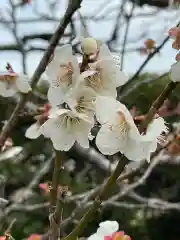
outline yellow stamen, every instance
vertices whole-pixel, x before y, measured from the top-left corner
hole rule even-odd
[[[87,86],[91,87],[96,90],[100,89],[101,88],[102,88],[101,76],[100,71],[97,71],[97,72],[90,76],[86,78],[85,78],[87,82]]]
[[[72,83],[73,67],[71,62],[68,62],[70,63],[60,65],[58,72],[56,81],[56,85],[59,87],[60,86],[64,83],[68,86],[70,86]]]

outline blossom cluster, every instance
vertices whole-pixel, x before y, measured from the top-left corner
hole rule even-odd
[[[101,126],[96,138],[96,144],[101,153],[108,155],[112,155],[118,152],[122,153],[130,160],[138,161],[144,159],[150,160],[150,154],[156,150],[157,144],[162,138],[161,133],[167,131],[164,120],[160,117],[153,120],[149,125],[145,133],[141,134],[136,126],[131,114],[125,105],[116,100],[117,94],[117,87],[121,86],[128,81],[127,76],[120,70],[118,62],[111,53],[107,45],[102,44],[98,48],[94,40],[88,38],[83,43],[82,49],[84,50],[84,54],[89,61],[82,71],[82,62],[79,62],[73,53],[70,45],[65,45],[56,49],[50,63],[47,67],[46,72],[50,85],[47,96],[49,101],[50,107],[46,107],[38,119],[36,123],[29,127],[26,132],[26,137],[33,139],[43,135],[51,140],[55,149],[62,151],[68,151],[76,142],[85,148],[89,148],[89,141],[94,124],[98,122]]]
[[[27,138],[34,139],[42,135],[47,138],[51,139],[54,149],[62,151],[68,151],[76,142],[85,148],[89,148],[89,140],[92,139],[91,131],[96,123],[101,126],[96,137],[96,144],[100,152],[106,155],[112,155],[118,152],[122,153],[130,160],[138,161],[144,159],[150,160],[150,154],[156,150],[157,143],[162,141],[161,133],[167,131],[163,118],[159,117],[153,120],[149,125],[143,134],[140,133],[135,123],[131,114],[125,105],[116,100],[117,94],[117,88],[125,84],[129,79],[120,69],[118,58],[113,56],[107,45],[102,43],[98,45],[95,39],[91,38],[84,38],[82,43],[83,58],[81,62],[73,53],[71,45],[64,45],[56,49],[46,69],[46,73],[50,85],[47,96],[49,103],[40,109],[40,113],[36,118],[36,122],[28,128],[25,134]],[[31,87],[27,76],[23,74],[16,74],[10,66],[7,72],[0,74],[0,95],[7,97],[12,96],[19,91],[27,94],[31,89]]]

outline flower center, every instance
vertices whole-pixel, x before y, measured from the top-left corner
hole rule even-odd
[[[67,87],[71,85],[72,83],[72,77],[74,70],[73,72],[73,67],[71,62],[70,62],[66,64],[61,64],[58,71],[57,76],[56,83],[57,87],[63,86],[62,87],[65,85],[65,87]]]
[[[70,131],[73,131],[74,130],[74,126],[75,127],[80,123],[80,119],[78,117],[74,117],[67,114],[65,114],[63,120],[62,124],[63,124],[65,128],[66,128]]]
[[[93,88],[93,89],[97,90],[102,88],[101,74],[100,69],[97,69],[97,72],[92,75],[85,78],[86,82],[86,85]]]
[[[93,100],[86,100],[84,96],[82,96],[78,99],[77,103],[76,108],[75,106],[76,111],[80,113],[84,113],[88,111],[90,111],[88,112],[94,111],[94,98],[91,99]]]
[[[130,126],[129,125],[125,118],[124,114],[120,111],[117,112],[117,117],[115,121],[116,122],[113,122],[110,126],[110,130],[113,131],[118,131],[122,137],[126,138],[127,137]]]

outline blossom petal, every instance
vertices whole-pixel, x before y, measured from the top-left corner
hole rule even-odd
[[[57,108],[59,107],[55,108],[53,107],[50,113],[49,112],[49,116],[50,120],[52,118],[57,118],[59,116],[63,115],[63,114],[71,112],[71,110],[62,108]]]
[[[48,99],[49,101],[52,106],[56,106],[62,104],[65,100],[65,94],[68,92],[66,91],[62,88],[56,87],[50,87],[48,91],[48,95],[47,93]]]
[[[171,66],[170,75],[171,80],[174,82],[180,82],[180,61],[178,62],[177,62]]]
[[[61,119],[57,118],[53,118],[49,119],[43,124],[41,128],[42,134],[46,136],[47,137],[51,138],[53,145],[56,150],[64,151],[68,151],[73,145],[75,141],[75,139],[72,133],[68,131],[68,129],[63,127],[63,125]]]
[[[112,60],[113,58],[113,57],[107,45],[106,44],[102,44],[100,47],[100,48],[98,56],[98,60],[105,59],[107,59]]]
[[[4,97],[10,97],[14,96],[14,94],[18,91],[13,87],[15,86],[9,87],[7,88],[6,84],[4,82],[0,82],[0,95]]]
[[[128,77],[121,71],[119,66],[117,65],[115,60],[114,59],[110,60],[105,60],[103,59],[100,63],[101,68],[103,69],[102,73],[102,77],[107,84],[113,84],[113,86],[118,87],[123,85],[128,81]]]
[[[97,231],[97,234],[103,236],[112,235],[113,233],[118,231],[119,227],[119,225],[117,221],[106,221],[101,223],[100,222],[99,227]]]
[[[25,137],[30,139],[34,139],[38,138],[41,134],[40,129],[40,125],[38,123],[34,123],[36,124],[33,124],[26,130]]]
[[[61,47],[56,48],[54,55],[51,62],[48,65],[46,69],[46,73],[50,82],[55,79],[57,78],[57,73],[60,66],[60,64],[62,64],[67,63],[67,59],[72,56],[72,48],[70,44],[66,44],[68,45],[64,45]]]
[[[16,85],[19,91],[24,93],[28,93],[31,89],[30,85],[28,81],[28,77],[25,75],[19,75],[18,77],[17,75],[16,84]]]
[[[48,138],[52,138],[51,137],[53,134],[53,127],[55,120],[54,118],[52,118],[48,119],[44,124],[42,124],[40,128],[41,134]]]
[[[75,138],[78,143],[84,148],[89,148],[89,135],[90,131],[94,124],[86,121],[81,120],[81,122],[77,127],[75,134]]]
[[[77,59],[72,53],[72,49],[71,45],[67,44],[68,45],[63,45],[63,46],[56,49],[52,60],[47,67],[46,72],[48,79],[51,83],[52,84],[54,84],[54,80],[56,80],[60,65],[65,64],[71,63],[73,68],[73,79],[75,82],[75,80],[80,73],[79,64]]]
[[[145,141],[141,141],[137,139],[138,140],[132,139],[134,140],[130,139],[129,140],[127,143],[126,148],[124,154],[128,159],[132,161],[136,161],[147,160],[149,163],[151,150],[153,148],[152,143],[153,142]]]
[[[75,141],[75,140],[71,134],[66,134],[65,132],[64,136],[62,133],[60,138],[60,135],[58,139],[57,137],[51,139],[53,144],[54,148],[59,151],[69,151],[72,146],[74,145]]]
[[[168,131],[164,120],[162,117],[160,117],[158,118],[153,120],[148,126],[146,133],[146,138],[155,139],[160,136],[162,132],[166,132]]]
[[[123,155],[126,146],[126,142],[127,140],[116,131],[113,131],[109,125],[110,124],[104,124],[99,131],[96,138],[96,146],[98,147],[99,151],[105,155],[112,155],[120,151]]]
[[[73,146],[75,142],[75,138],[72,133],[68,132],[67,129],[66,129],[62,127],[58,126],[57,129],[56,135],[55,133],[51,138],[51,139],[53,143],[53,145],[56,150],[63,151],[67,151]]]
[[[100,122],[102,124],[106,123],[107,121],[116,116],[116,112],[119,107],[120,109],[121,103],[112,98],[104,96],[98,96],[96,100],[96,115],[98,122]]]
[[[86,239],[90,240],[100,240],[99,235],[95,233],[96,234],[93,234]],[[102,240],[103,240],[103,239],[102,238]]]
[[[104,84],[102,88],[98,90],[97,95],[102,96],[108,96],[113,98],[116,99],[117,95],[117,91],[115,87],[111,85],[110,87],[109,84],[107,85]]]

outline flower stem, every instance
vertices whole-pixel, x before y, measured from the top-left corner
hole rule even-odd
[[[52,231],[50,236],[50,240],[57,240],[59,236],[59,227],[60,229],[59,223],[61,218],[62,212],[62,210],[57,203],[58,202],[57,198],[58,194],[58,188],[59,184],[58,181],[61,169],[63,169],[63,162],[64,156],[63,152],[59,151],[55,151],[56,155],[55,158],[54,169],[53,173],[52,182],[50,190],[50,206],[49,213],[50,227]],[[59,216],[60,214],[60,218]]]
[[[88,66],[89,59],[88,55],[84,54],[83,57],[82,62],[80,67],[80,71],[81,73],[85,71],[87,66]]]
[[[109,178],[106,183],[102,188],[99,193],[96,197],[91,207],[87,212],[82,218],[77,226],[64,240],[76,240],[79,235],[80,237],[80,235],[86,227],[89,222],[91,221],[94,214],[100,206],[102,201],[106,198],[111,190],[113,185],[115,184],[117,179],[124,169],[125,165],[128,163],[128,159],[124,156],[122,155],[120,160],[117,165],[116,168],[112,174]]]

